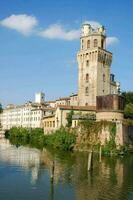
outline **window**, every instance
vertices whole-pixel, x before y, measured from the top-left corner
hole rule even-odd
[[[89,74],[86,74],[86,82],[89,82]]]
[[[94,47],[97,47],[98,46],[98,42],[97,39],[94,39]]]
[[[85,48],[84,47],[84,40],[81,40],[81,49]]]
[[[103,74],[103,82],[105,82],[105,74]]]
[[[88,40],[87,43],[87,48],[90,48],[90,40]]]
[[[88,103],[86,103],[85,106],[88,106]]]
[[[86,61],[86,65],[88,68],[89,64],[89,60]]]
[[[103,50],[104,46],[104,40],[102,38],[101,43],[101,47]]]
[[[89,88],[87,86],[85,89],[85,93],[88,97],[89,92]]]

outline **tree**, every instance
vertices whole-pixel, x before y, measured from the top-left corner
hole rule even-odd
[[[67,127],[69,127],[70,128],[72,124],[72,117],[74,113],[74,111],[72,109],[68,114],[66,118],[67,120]]]
[[[133,103],[128,103],[130,104],[126,104],[124,111],[124,115],[126,119],[127,118],[133,119]]]
[[[129,91],[130,92],[122,92],[122,96],[124,97],[125,106],[130,103],[132,103],[133,105],[133,92]]]
[[[126,118],[133,119],[133,92],[129,91],[127,92],[122,92],[122,96],[124,97],[124,117]]]

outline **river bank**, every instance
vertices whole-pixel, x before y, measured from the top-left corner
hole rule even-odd
[[[72,151],[76,142],[76,134],[72,133],[72,132],[70,133],[68,129],[62,128],[56,131],[52,134],[48,135],[44,135],[43,129],[37,128],[33,129],[21,128],[16,128],[14,127],[5,133],[5,137],[9,139],[12,144],[16,144],[27,145],[41,149],[46,146],[61,150],[66,151]]]
[[[123,155],[132,152],[132,146],[131,146],[127,144],[117,147],[115,141],[115,127],[114,125],[112,126],[111,124],[110,128],[111,136],[112,136],[110,140],[108,141],[103,145],[102,146],[94,133],[94,130],[91,134],[92,129],[89,130],[89,135],[88,132],[88,127],[87,129],[87,134],[80,134],[80,137],[75,130],[71,130],[67,128],[62,128],[56,131],[49,135],[44,135],[43,130],[43,129],[38,128],[34,129],[18,128],[13,128],[6,132],[5,136],[9,139],[12,144],[19,145],[26,145],[37,148],[42,149],[45,147],[62,150],[65,151],[74,151],[72,150],[81,151],[93,151],[99,153],[100,150],[102,154],[107,155]],[[95,130],[96,129],[100,128],[95,126]],[[91,138],[93,135],[93,141]],[[89,127],[91,127],[90,123]],[[94,137],[95,135],[95,139],[94,141]]]

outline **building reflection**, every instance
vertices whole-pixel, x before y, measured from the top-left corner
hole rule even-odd
[[[18,147],[13,145],[11,145],[9,141],[5,139],[1,139],[0,142],[0,161],[3,162],[11,164],[9,165],[14,165],[19,166],[25,170],[30,170],[31,172],[32,180],[31,180],[34,184],[37,181],[39,173],[39,168],[41,163],[40,162],[40,152],[39,150],[27,147],[23,147],[23,146]]]

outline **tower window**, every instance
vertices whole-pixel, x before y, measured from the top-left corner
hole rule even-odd
[[[85,91],[86,96],[88,96],[89,92],[89,88],[87,87],[86,86]]]
[[[104,40],[102,38],[101,43],[101,47],[103,50],[104,46]]]
[[[89,74],[86,74],[86,82],[89,82]]]
[[[84,45],[84,40],[81,40],[81,47],[83,51]]]
[[[90,40],[88,40],[87,43],[87,48],[90,48]]]
[[[105,74],[103,74],[103,82],[105,82]]]
[[[98,40],[96,39],[94,39],[94,47],[97,47],[98,45]]]
[[[86,61],[86,65],[88,68],[89,64],[89,60]]]

